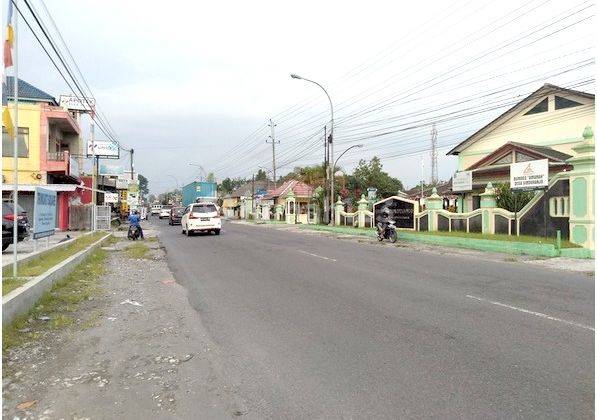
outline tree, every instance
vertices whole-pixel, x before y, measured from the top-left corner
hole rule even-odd
[[[496,201],[497,207],[505,209],[512,212],[520,211],[536,194],[532,191],[512,191],[509,184],[505,183],[500,183],[495,185]]]
[[[258,181],[263,181],[267,180],[267,174],[265,170],[261,169],[260,168],[255,176],[255,180]]]
[[[156,200],[156,196],[153,194],[149,194],[148,198],[148,202],[151,203],[155,202]]]
[[[284,176],[280,178],[280,182],[284,182],[288,180],[295,179],[306,183],[313,186],[323,186],[325,183],[325,169],[324,165],[313,165],[315,166],[296,167],[289,173]]]
[[[139,192],[141,197],[145,197],[149,192],[148,183],[148,179],[144,176],[141,174],[138,175],[139,185]]]
[[[229,178],[225,178],[219,185],[218,183],[218,191],[222,194],[226,194],[230,193],[236,188],[246,183],[247,181],[246,179],[242,178],[237,178],[233,179]]]
[[[374,156],[368,163],[363,159],[360,160],[358,165],[354,171],[352,177],[349,176],[347,188],[353,191],[356,199],[360,198],[360,194],[365,193],[366,189],[370,187],[377,188],[377,198],[383,198],[395,195],[398,191],[403,189],[403,184],[399,179],[391,177],[387,172],[383,171],[383,166],[378,157]]]
[[[206,177],[206,182],[211,182],[211,183],[215,182],[215,176],[213,172],[209,172]]]

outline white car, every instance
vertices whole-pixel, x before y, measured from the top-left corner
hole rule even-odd
[[[162,205],[158,205],[154,204],[155,205],[152,205],[150,214],[153,216],[155,215],[159,215],[160,212],[162,208]]]
[[[173,207],[169,206],[163,206],[159,213],[159,219],[165,218],[169,218],[170,216],[171,208]]]
[[[190,236],[195,232],[203,231],[206,232],[213,232],[217,235],[220,235],[221,225],[221,220],[217,206],[212,203],[195,203],[186,207],[182,216],[181,224],[182,226],[182,233]]]

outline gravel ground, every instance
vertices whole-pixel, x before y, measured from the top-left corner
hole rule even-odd
[[[243,405],[229,386],[218,361],[217,350],[209,338],[197,313],[188,304],[186,292],[174,279],[166,264],[165,254],[158,242],[144,242],[152,248],[149,259],[129,259],[120,251],[111,251],[107,261],[109,271],[101,279],[102,294],[80,305],[76,315],[86,327],[43,334],[39,339],[9,350],[4,358],[3,399],[3,418],[71,419],[94,418],[228,418],[244,414]],[[122,242],[110,249],[122,249]]]

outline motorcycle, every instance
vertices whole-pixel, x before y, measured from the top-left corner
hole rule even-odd
[[[379,241],[383,241],[384,239],[388,239],[391,243],[395,243],[397,240],[397,234],[396,230],[395,223],[394,221],[389,221],[387,225],[382,229],[381,230],[378,226],[378,239]]]
[[[140,232],[138,227],[136,226],[132,226],[129,228],[128,235],[128,239],[134,241],[140,238]]]

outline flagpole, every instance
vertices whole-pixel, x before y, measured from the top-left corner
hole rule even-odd
[[[18,107],[18,100],[19,96],[18,87],[18,13],[13,13],[14,17],[14,47],[13,80],[14,117],[13,144],[13,181],[14,183],[13,198],[13,277],[17,278],[17,255],[18,233],[18,154],[18,132],[19,128]],[[15,7],[18,0],[14,0]]]

